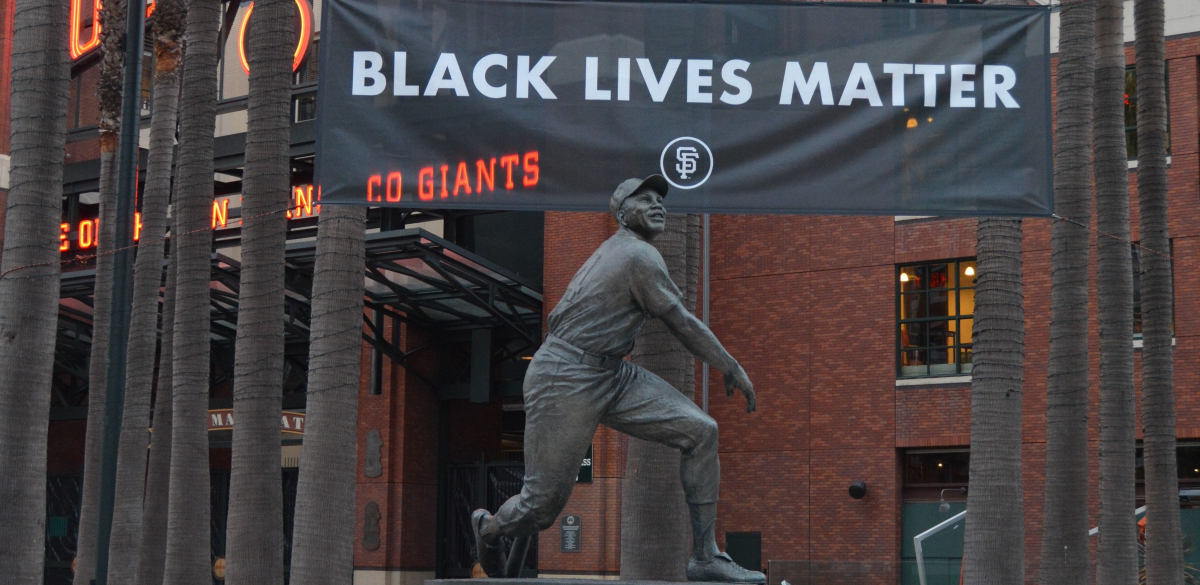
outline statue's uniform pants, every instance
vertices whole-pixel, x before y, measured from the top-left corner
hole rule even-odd
[[[564,507],[572,491],[584,456],[600,423],[630,436],[671,446],[681,451],[681,481],[688,504],[716,504],[719,488],[718,434],[716,422],[673,386],[656,375],[629,362],[611,358],[598,366],[578,349],[550,335],[531,361],[524,383],[526,422],[524,451],[526,468],[523,490],[503,504],[492,520],[483,527],[485,535],[525,536],[550,528]]]

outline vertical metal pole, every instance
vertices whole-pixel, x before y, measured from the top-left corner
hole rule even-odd
[[[710,214],[706,213],[703,216],[703,273],[702,298],[702,319],[705,326],[709,326],[710,314],[711,271],[710,254],[711,237],[710,230]],[[709,412],[709,365],[705,362],[702,366],[702,407],[704,412]]]
[[[145,0],[127,0],[124,75],[118,155],[118,181],[116,197],[115,231],[109,337],[105,379],[106,393],[103,427],[100,496],[98,519],[95,584],[107,585],[108,560],[115,494],[117,458],[123,410],[126,369],[125,362],[132,300],[133,228],[137,180],[139,125],[141,113],[141,93]]]

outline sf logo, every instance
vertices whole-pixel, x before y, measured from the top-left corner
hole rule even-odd
[[[660,170],[669,183],[676,188],[687,190],[696,188],[705,183],[711,176],[714,164],[712,152],[706,144],[698,138],[690,137],[681,137],[673,140],[665,146],[660,156]]]
[[[679,162],[676,164],[675,168],[681,179],[687,180],[690,174],[694,173],[697,169],[697,161],[700,156],[695,146],[681,146],[676,149],[676,158]]]

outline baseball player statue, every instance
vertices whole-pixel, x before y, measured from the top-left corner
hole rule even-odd
[[[620,184],[610,199],[610,209],[620,226],[616,234],[602,244],[576,274],[548,320],[549,333],[530,363],[523,389],[526,415],[524,487],[492,516],[487,510],[476,510],[471,516],[480,566],[490,577],[504,577],[507,562],[501,537],[521,539],[551,527],[569,499],[582,460],[599,423],[637,438],[668,445],[681,451],[680,475],[692,523],[693,547],[687,570],[688,580],[764,584],[764,574],[742,568],[716,546],[715,527],[719,486],[718,435],[716,422],[679,391],[658,376],[622,358],[631,352],[635,337],[649,318],[659,318],[692,354],[722,371],[728,397],[736,389],[746,396],[748,413],[756,409],[755,391],[744,370],[707,327],[681,304],[681,293],[671,279],[662,256],[649,242],[665,229],[666,212],[663,203],[669,185],[662,176],[653,175],[643,180],[629,179]]]

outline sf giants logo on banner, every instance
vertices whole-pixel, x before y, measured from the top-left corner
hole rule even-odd
[[[101,0],[70,0],[70,17],[69,52],[73,60],[77,60],[88,54],[98,47],[103,26],[100,20],[100,15],[103,5]],[[297,70],[304,60],[311,40],[313,16],[308,0],[295,0],[299,22],[299,29],[297,33],[297,46],[294,54],[293,71]],[[253,10],[253,1],[247,5],[238,34],[238,55],[244,71],[248,74],[249,70],[245,39],[251,14]],[[147,19],[153,14],[156,0],[148,0],[146,10]]]
[[[692,137],[681,137],[673,140],[665,146],[660,156],[660,171],[672,186],[684,190],[696,188],[705,183],[712,174],[714,163],[711,149],[700,139]]]

